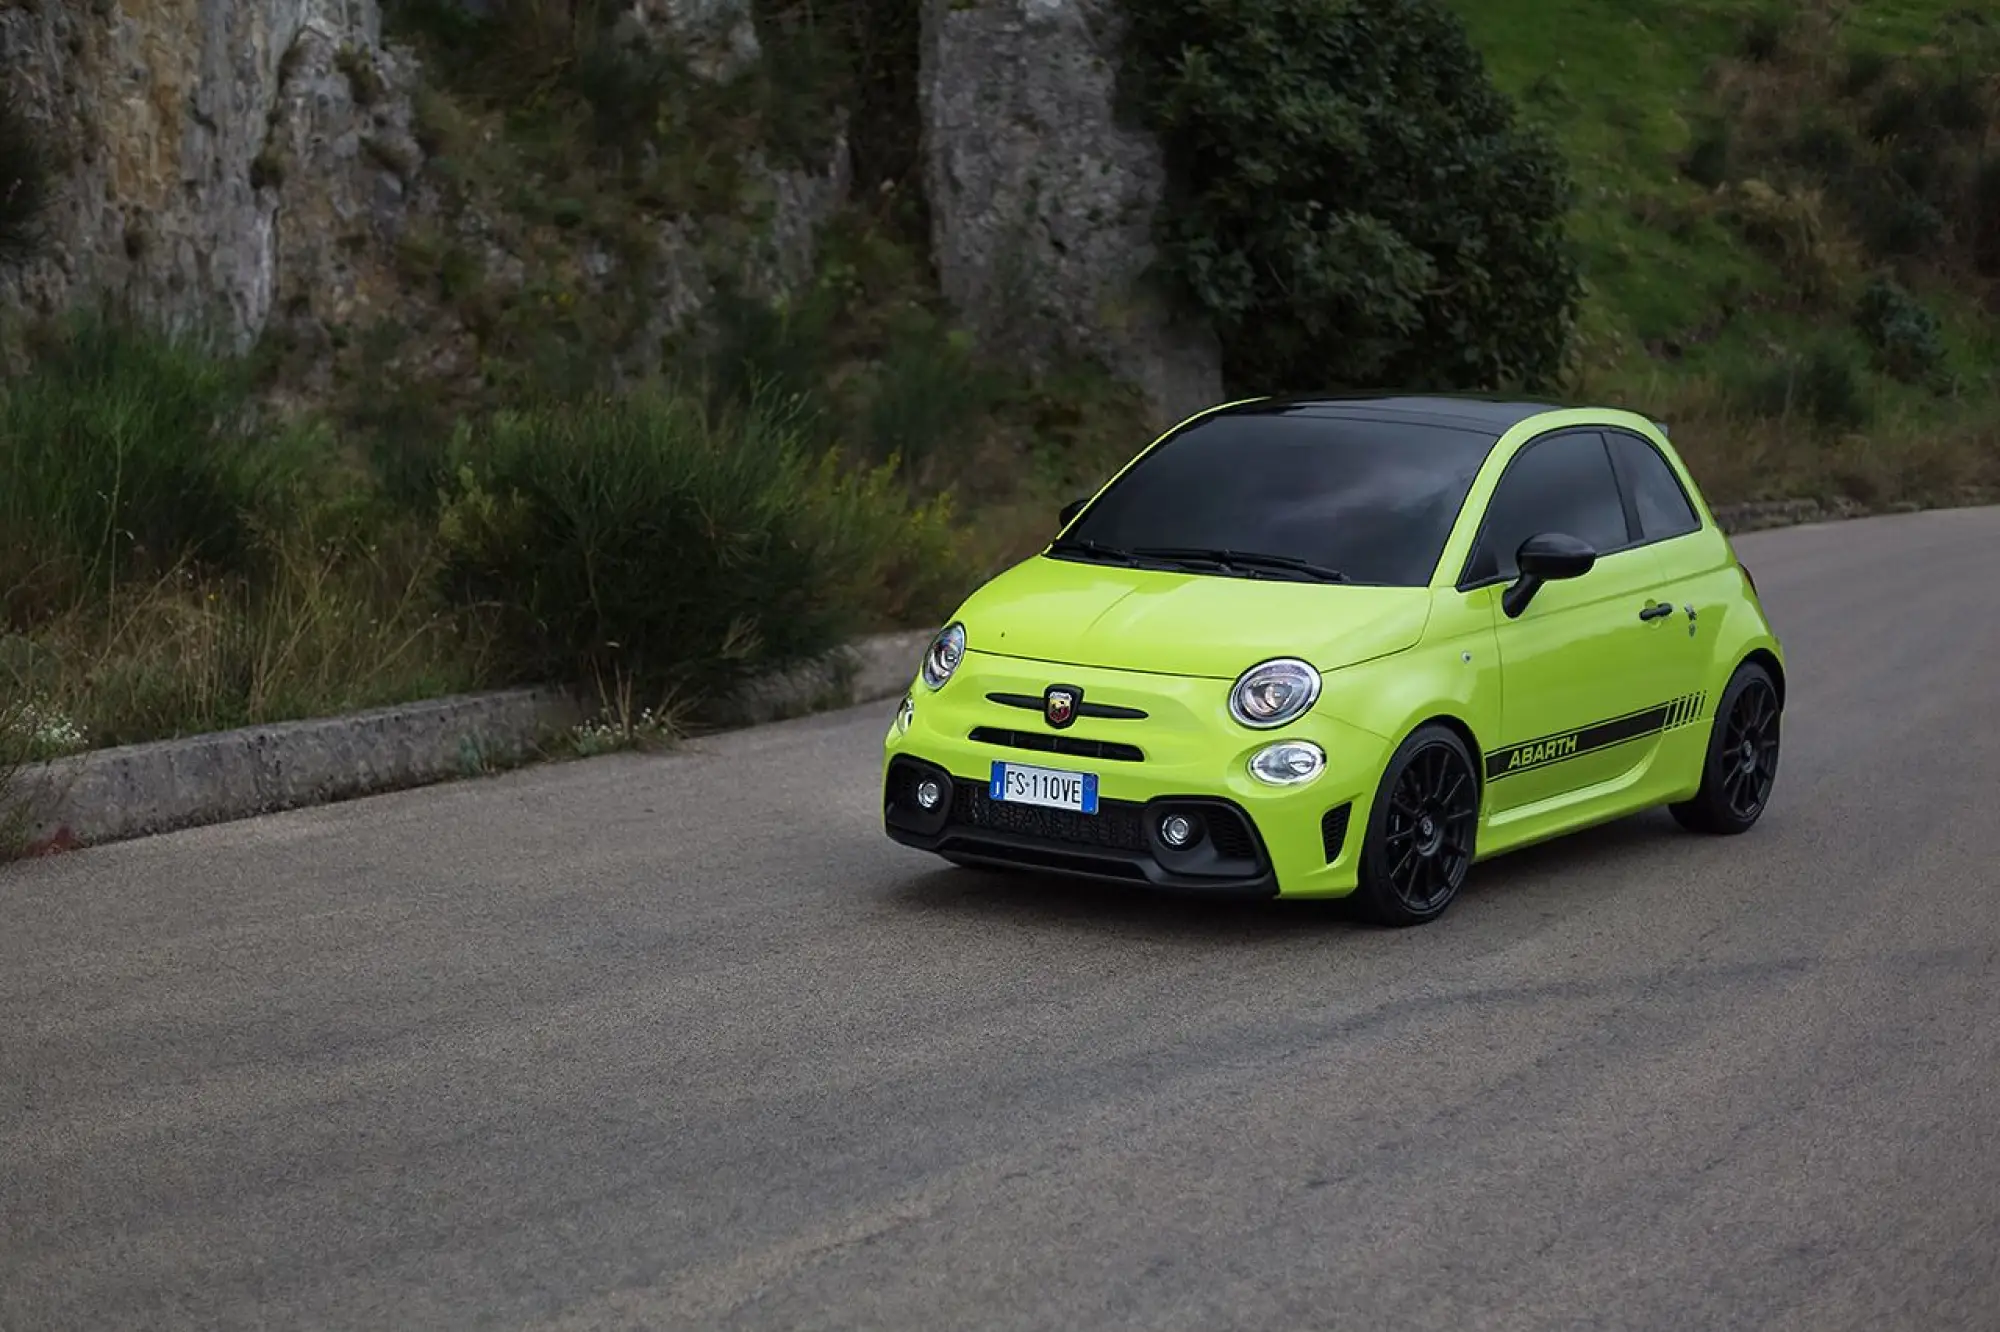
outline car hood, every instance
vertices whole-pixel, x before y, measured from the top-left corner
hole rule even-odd
[[[1273,656],[1296,656],[1326,672],[1406,649],[1420,640],[1430,609],[1428,588],[1374,587],[1118,567],[1037,556],[1002,573],[969,598],[960,612],[970,651],[1090,667],[1228,679]]]

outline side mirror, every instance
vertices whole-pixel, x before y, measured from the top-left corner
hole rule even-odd
[[[1545,582],[1578,578],[1588,573],[1594,566],[1596,555],[1594,548],[1580,539],[1561,533],[1542,533],[1530,537],[1521,544],[1515,557],[1520,576],[1502,595],[1502,609],[1509,618],[1519,618]]]
[[[1088,497],[1075,499],[1062,507],[1059,516],[1059,526],[1066,528],[1078,515],[1085,508],[1089,501]]]

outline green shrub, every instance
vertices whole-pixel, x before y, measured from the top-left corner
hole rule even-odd
[[[845,113],[856,194],[864,197],[918,182],[921,168],[921,117],[918,113],[922,5],[914,0],[845,0],[835,5],[819,0],[753,0],[769,84],[792,95],[773,100],[767,120],[781,143],[799,136],[798,120],[811,116],[822,139],[831,121],[826,109],[837,106]],[[922,188],[903,188],[894,197],[915,205],[913,212],[891,219],[900,235],[923,236]]]
[[[441,518],[451,592],[499,608],[507,670],[518,678],[624,678],[658,698],[675,689],[710,697],[748,672],[781,669],[818,657],[881,617],[933,616],[956,588],[946,502],[914,509],[892,472],[849,470],[834,453],[815,455],[800,444],[795,407],[762,394],[741,412],[715,412],[694,395],[653,388],[623,397],[499,415],[485,425],[461,429],[455,448],[456,480]]]
[[[38,129],[21,110],[11,89],[0,88],[0,263],[17,263],[32,256],[42,240],[42,223],[50,201],[52,166]]]
[[[16,619],[90,584],[163,570],[186,560],[237,573],[254,562],[256,516],[279,523],[331,456],[323,441],[305,432],[257,433],[247,416],[248,386],[245,366],[208,357],[191,344],[169,341],[94,318],[47,331],[35,344],[31,370],[0,390],[0,592]]]
[[[1947,224],[1940,210],[1913,190],[1891,166],[1859,162],[1853,170],[1837,178],[1835,191],[1853,225],[1855,234],[1872,257],[1886,261],[1933,253],[1946,239]]]
[[[714,407],[721,409],[740,407],[758,397],[792,399],[802,404],[817,401],[835,361],[834,326],[842,311],[832,289],[818,283],[794,299],[775,303],[762,301],[725,284],[709,307],[714,339],[701,358]],[[795,420],[794,427],[827,442],[818,429],[824,422]]]
[[[1494,86],[1459,20],[1437,0],[1159,0],[1129,8],[1130,93],[1161,138],[1173,190],[1161,234],[1164,265],[1217,325],[1228,351],[1226,374],[1235,385],[1274,390],[1385,384],[1442,388],[1544,384],[1560,372],[1581,287],[1564,226],[1571,192],[1562,159],[1544,135],[1517,124],[1512,105]]]
[[[1800,350],[1788,352],[1748,373],[1735,384],[1734,397],[1748,410],[1770,418],[1804,417],[1821,426],[1836,429],[1861,427],[1873,419],[1875,405],[1865,372],[1844,340],[1829,337],[1819,339]]]
[[[1946,365],[1947,353],[1939,318],[1898,283],[1882,276],[1871,280],[1855,306],[1855,323],[1872,350],[1875,366],[1884,373],[1908,384],[1934,381]]]
[[[879,363],[868,371],[855,442],[871,458],[881,461],[899,460],[905,469],[923,475],[964,458],[966,444],[1000,400],[1005,386],[1000,377],[975,355],[971,338],[960,330],[947,331],[922,320],[893,334]]]

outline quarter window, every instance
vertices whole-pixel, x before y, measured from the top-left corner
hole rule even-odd
[[[1626,491],[1632,496],[1640,523],[1642,539],[1652,541],[1674,538],[1698,530],[1701,524],[1673,469],[1653,445],[1634,435],[1610,432],[1607,436],[1617,470]]]
[[[1489,504],[1479,546],[1468,572],[1469,582],[1497,578],[1511,579],[1517,575],[1516,553],[1523,542],[1536,534],[1560,533],[1579,538],[1603,554],[1621,549],[1632,543],[1624,508],[1603,438],[1595,431],[1558,434],[1534,441],[1517,454],[1503,476]]]

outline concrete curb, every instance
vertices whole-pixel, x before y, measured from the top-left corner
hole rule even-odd
[[[477,775],[530,758],[553,737],[584,720],[587,712],[574,695],[556,688],[528,688],[423,701],[343,716],[289,722],[96,751],[24,768],[16,777],[4,810],[24,819],[31,854],[72,849]],[[914,676],[917,659],[930,634],[921,632],[873,636],[849,646],[820,666],[753,682],[723,714],[725,724],[747,725],[898,696]]]
[[[915,678],[919,659],[935,630],[875,635],[850,645],[824,663],[750,682],[718,715],[722,724],[746,727],[898,696]]]

